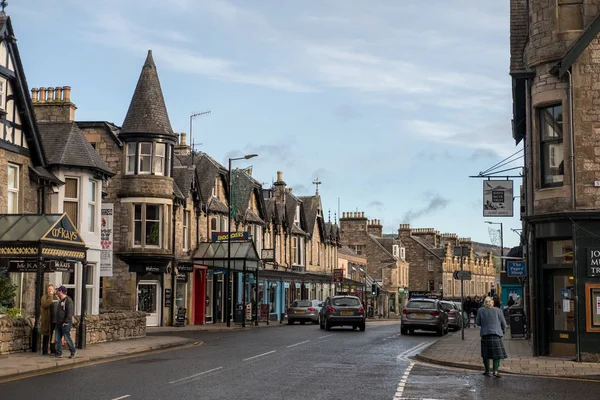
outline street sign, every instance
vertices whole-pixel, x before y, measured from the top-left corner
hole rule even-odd
[[[507,270],[507,276],[510,277],[525,277],[526,275],[526,265],[525,261],[508,261],[506,262]]]
[[[454,271],[453,274],[453,278],[456,280],[472,280],[472,276],[471,271]]]

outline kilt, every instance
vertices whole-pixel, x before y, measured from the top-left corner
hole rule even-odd
[[[507,355],[501,337],[497,335],[486,335],[481,337],[481,357],[484,359],[491,359],[495,360],[506,359]]]

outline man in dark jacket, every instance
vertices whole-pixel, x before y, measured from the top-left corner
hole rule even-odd
[[[74,314],[74,304],[72,299],[67,294],[67,290],[65,286],[62,286],[58,288],[57,294],[59,298],[59,303],[56,316],[57,320],[55,336],[56,344],[56,358],[62,358],[62,342],[63,336],[71,354],[69,358],[75,358],[76,354],[76,349],[71,338],[72,319]]]

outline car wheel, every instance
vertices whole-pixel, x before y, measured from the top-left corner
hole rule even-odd
[[[293,325],[294,323],[294,321],[290,319],[288,319],[288,325]]]
[[[353,325],[352,328],[354,330],[358,329],[358,326],[357,325]]]
[[[300,321],[301,326],[302,325],[305,325],[305,321]]]
[[[360,331],[364,332],[366,329],[366,324],[364,321],[359,327]]]
[[[326,331],[330,331],[331,329],[331,327],[328,321],[325,321],[325,329]]]
[[[443,336],[444,334],[444,330],[443,326],[441,326],[436,330],[436,334],[439,336]]]
[[[401,334],[404,335],[408,335],[408,331],[409,332],[407,328],[401,327]]]

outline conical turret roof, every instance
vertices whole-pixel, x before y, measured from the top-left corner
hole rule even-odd
[[[134,133],[159,134],[165,134],[175,136],[172,129],[164,100],[156,67],[152,55],[152,51],[149,50],[126,116],[121,129],[120,134]]]

